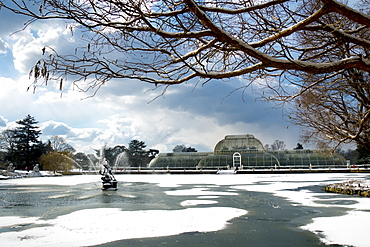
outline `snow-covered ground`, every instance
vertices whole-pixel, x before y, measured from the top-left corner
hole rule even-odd
[[[189,195],[193,199],[185,200],[181,203],[182,209],[172,210],[148,210],[126,211],[116,208],[95,208],[79,210],[51,219],[43,219],[39,217],[24,217],[10,216],[0,217],[0,229],[27,225],[38,226],[20,231],[12,231],[0,232],[0,238],[1,246],[82,246],[95,245],[122,239],[151,237],[175,235],[187,232],[208,232],[217,231],[225,228],[231,219],[248,214],[247,210],[238,208],[217,206],[217,199],[221,196],[238,196],[238,191],[270,192],[277,196],[287,198],[294,206],[325,207],[333,207],[329,202],[338,198],[342,201],[350,201],[351,203],[336,204],[335,207],[342,207],[348,209],[347,214],[341,216],[313,218],[313,222],[301,227],[318,234],[323,242],[330,244],[348,245],[361,247],[370,246],[368,239],[369,228],[367,226],[370,221],[370,198],[332,194],[315,193],[301,188],[314,185],[319,185],[323,187],[328,184],[350,180],[370,180],[370,174],[346,174],[324,173],[321,174],[278,174],[214,175],[117,175],[117,179],[128,184],[139,182],[151,183],[166,189],[166,194],[170,196],[180,196]],[[15,185],[19,186],[34,185],[73,185],[96,182],[100,176],[87,175],[85,176],[75,176],[28,178],[0,181],[0,185]],[[223,185],[230,185],[230,191],[218,191],[208,189]],[[197,185],[191,189],[181,189],[180,185],[192,184]],[[145,222],[138,220],[145,217]],[[102,224],[102,219],[108,223]],[[82,241],[80,235],[84,236]]]

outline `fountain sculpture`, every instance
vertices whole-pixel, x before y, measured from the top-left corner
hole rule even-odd
[[[102,163],[103,169],[100,173],[102,175],[101,180],[102,178],[102,190],[114,190],[114,191],[118,189],[117,186],[118,181],[115,178],[112,172],[111,166],[109,165],[108,161],[104,158]]]

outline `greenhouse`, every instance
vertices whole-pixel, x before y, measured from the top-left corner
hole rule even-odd
[[[320,167],[331,168],[347,166],[346,160],[340,155],[336,154],[332,154],[326,151],[318,150],[306,150],[302,149],[296,150],[281,150],[275,151],[269,150],[265,150],[261,142],[252,135],[248,134],[246,135],[228,135],[217,143],[213,152],[200,152],[166,153],[160,154],[150,162],[149,167],[159,169],[171,168],[184,169],[230,169],[228,168],[241,169],[268,168],[309,168]]]

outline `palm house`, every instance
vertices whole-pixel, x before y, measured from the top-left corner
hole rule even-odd
[[[336,154],[332,154],[326,151],[318,150],[308,150],[303,149],[295,150],[265,150],[262,142],[250,134],[245,135],[228,135],[217,143],[213,152],[190,152],[168,153],[161,153],[149,163],[149,167],[155,169],[166,168],[175,169],[202,169],[215,168],[220,169],[235,168],[239,169],[270,168],[279,167],[288,168],[329,167],[342,167],[346,165],[346,160],[340,155]]]

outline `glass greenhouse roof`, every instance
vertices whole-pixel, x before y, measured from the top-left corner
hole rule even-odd
[[[235,166],[235,154],[238,154],[238,165],[241,168],[259,168],[282,167],[314,167],[318,166],[323,167],[333,167],[346,165],[346,160],[340,155],[318,150],[282,150],[276,151],[264,150],[262,143],[252,135],[248,134],[246,135],[229,135],[217,143],[213,152],[171,153],[164,153],[159,155],[150,162],[149,167],[154,168],[182,168],[186,169],[205,168],[218,168],[231,167]]]

